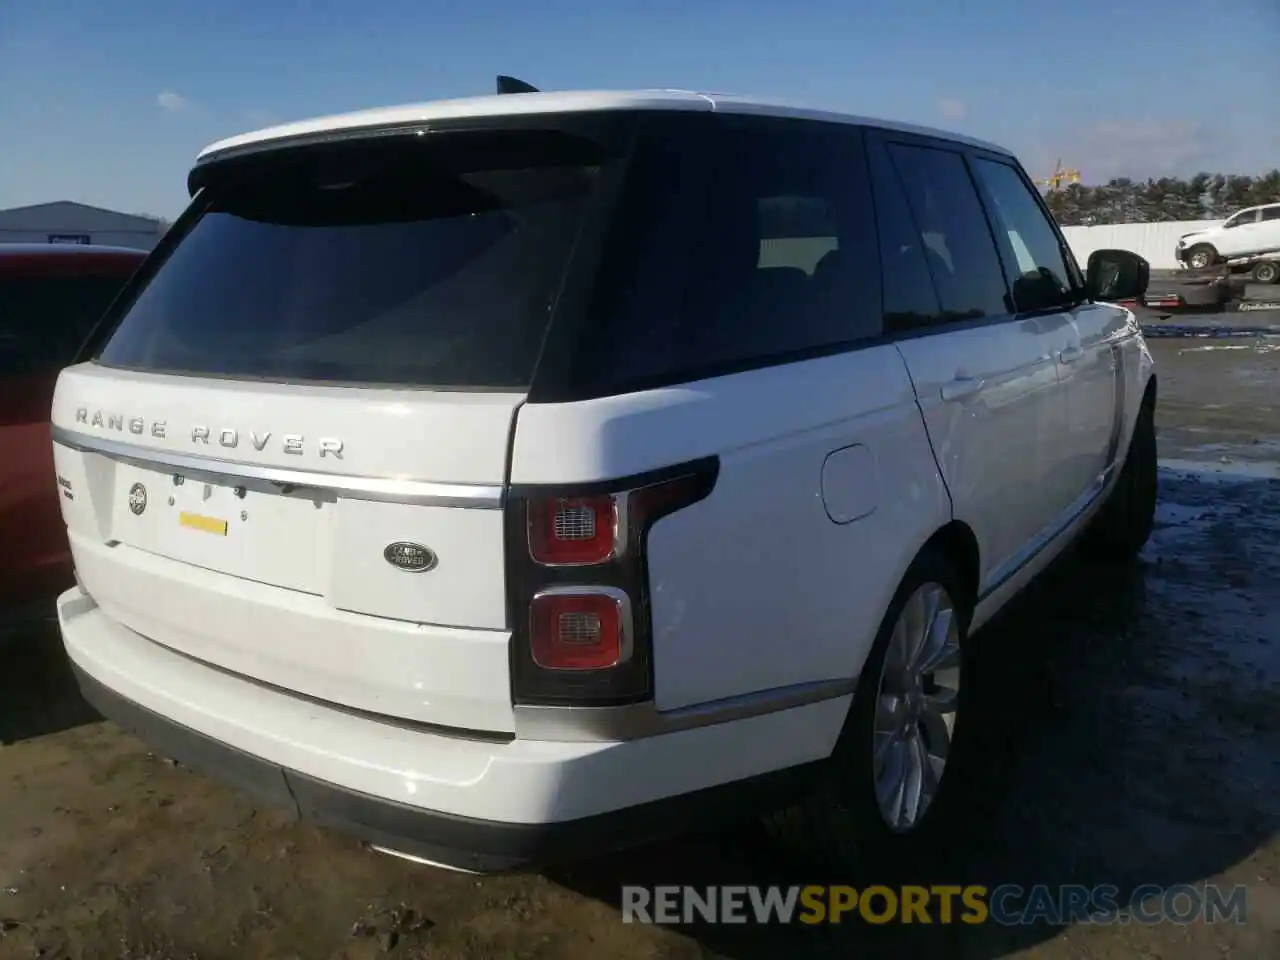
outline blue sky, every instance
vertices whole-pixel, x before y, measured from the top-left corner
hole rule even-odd
[[[62,199],[173,217],[186,203],[185,174],[199,148],[224,136],[281,121],[366,107],[491,92],[496,73],[511,73],[545,89],[671,87],[745,93],[939,126],[993,139],[1018,151],[1035,176],[1048,175],[1058,157],[1082,170],[1086,181],[1210,171],[1253,173],[1280,166],[1280,4],[1273,0],[1236,0],[1216,26],[1204,13],[1168,16],[1178,5],[1162,0],[796,0],[785,3],[751,0],[535,0],[477,3],[424,0],[221,0],[0,0],[0,207]]]

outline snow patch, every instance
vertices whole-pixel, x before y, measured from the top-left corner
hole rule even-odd
[[[1280,462],[1235,461],[1228,463],[1171,458],[1159,460],[1159,464],[1162,471],[1181,478],[1212,482],[1246,482],[1264,479],[1280,479]]]

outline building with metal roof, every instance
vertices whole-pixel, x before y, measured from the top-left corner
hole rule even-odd
[[[167,224],[160,219],[114,211],[71,201],[55,201],[0,210],[0,243],[89,244],[152,250],[167,228]]]

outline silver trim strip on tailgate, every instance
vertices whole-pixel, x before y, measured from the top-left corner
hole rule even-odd
[[[183,454],[141,447],[79,433],[54,425],[51,432],[54,443],[79,451],[99,454],[115,460],[150,469],[165,467],[184,472],[184,476],[233,481],[243,485],[262,484],[277,488],[277,492],[289,492],[291,488],[319,491],[342,498],[407,504],[482,509],[501,509],[504,501],[503,485],[465,484],[382,478],[273,467],[198,455]]]

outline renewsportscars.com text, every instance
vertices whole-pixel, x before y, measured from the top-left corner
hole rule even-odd
[[[622,891],[622,918],[625,923],[697,924],[830,924],[846,922],[887,923],[1030,925],[1044,923],[1060,925],[1074,924],[1241,923],[1246,921],[1247,891],[1245,887],[1220,888],[1213,885],[1138,886],[1127,899],[1115,885],[1024,886],[1009,884],[990,888],[978,885],[886,886],[730,886],[708,887],[670,886],[623,886]]]

